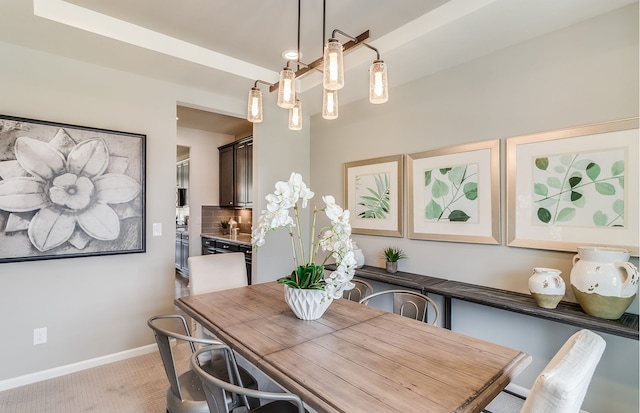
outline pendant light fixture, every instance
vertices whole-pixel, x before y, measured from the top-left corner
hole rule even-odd
[[[330,38],[327,42],[324,48],[324,52],[323,61],[324,65],[323,74],[323,87],[328,90],[338,90],[344,87],[344,76],[343,53],[343,47],[336,38]]]
[[[296,80],[316,70],[323,70],[323,94],[322,115],[324,119],[338,119],[338,90],[344,87],[344,54],[361,46],[365,46],[375,51],[377,56],[370,67],[369,101],[374,104],[388,102],[387,66],[381,59],[378,50],[365,42],[369,37],[368,29],[355,38],[338,29],[334,29],[331,36],[323,46],[323,56],[308,64],[300,62],[300,42],[301,0],[298,0],[298,43],[297,56],[293,62],[298,66],[296,71],[289,67],[292,60],[288,60],[286,65],[279,74],[279,83],[271,84],[261,81],[256,81],[249,93],[249,99],[247,107],[247,118],[250,122],[257,123],[261,122],[263,118],[262,105],[262,93],[257,86],[258,82],[268,84],[271,92],[278,90],[277,101],[278,106],[289,110],[289,129],[298,130],[302,128],[302,106],[296,90]],[[325,37],[324,33],[326,12],[326,0],[323,0],[323,40]],[[343,45],[337,38],[338,34],[351,39]]]
[[[388,101],[388,95],[387,72],[385,63],[381,60],[375,60],[370,67],[369,101],[374,104],[380,104]]]
[[[258,83],[262,83],[270,86],[273,84],[259,80],[254,81],[254,85],[249,92],[248,98],[247,111],[247,120],[253,123],[258,123],[262,122],[263,118],[263,105],[262,92],[258,87]]]
[[[292,108],[295,104],[296,93],[295,82],[295,73],[289,66],[289,62],[287,62],[287,66],[283,68],[280,73],[279,80],[278,96],[277,101],[277,105],[282,108],[288,109]]]
[[[302,106],[300,100],[296,98],[295,104],[289,111],[289,130],[302,130]]]
[[[322,115],[324,119],[330,120],[338,118],[338,90],[331,90],[323,89],[323,96]]]

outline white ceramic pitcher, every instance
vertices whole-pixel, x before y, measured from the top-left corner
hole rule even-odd
[[[528,281],[529,290],[537,305],[544,308],[554,309],[564,296],[565,292],[565,284],[560,275],[561,271],[557,269],[536,267]]]
[[[587,314],[606,319],[617,319],[622,315],[633,301],[638,290],[638,269],[628,261],[630,254],[627,250],[622,249],[599,247],[578,247],[578,254],[573,257],[573,266],[570,276],[570,282],[579,304]]]

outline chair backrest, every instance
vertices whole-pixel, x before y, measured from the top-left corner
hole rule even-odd
[[[147,322],[148,326],[153,330],[165,370],[170,386],[172,393],[180,400],[185,400],[179,382],[179,375],[177,370],[173,353],[173,347],[170,340],[172,338],[178,340],[189,342],[191,348],[191,352],[195,353],[195,343],[207,345],[220,344],[220,341],[216,340],[204,339],[192,337],[185,319],[180,315],[158,315],[150,318]],[[177,333],[160,326],[160,320],[174,320],[178,326],[182,328],[185,334]]]
[[[436,325],[439,319],[439,310],[435,302],[427,296],[420,293],[407,290],[387,290],[371,294],[359,301],[367,306],[372,298],[391,294],[393,297],[393,312],[400,315],[425,322],[427,321],[428,308],[429,304],[432,306],[435,316],[431,324]]]
[[[353,289],[344,291],[343,297],[352,301],[359,301],[363,298],[369,295],[374,293],[373,287],[366,281],[354,278],[350,281],[356,286]]]
[[[229,409],[227,401],[229,396],[240,399],[241,403],[235,407],[244,406],[249,408],[247,397],[266,400],[278,400],[288,402],[285,409],[279,408],[270,411],[277,411],[282,413],[291,412],[306,413],[303,404],[299,396],[291,393],[277,393],[248,389],[243,387],[233,351],[226,344],[218,344],[201,348],[194,353],[191,358],[191,368],[202,381],[204,391],[211,413],[229,413]],[[224,380],[203,369],[198,362],[198,356],[208,352],[221,354],[226,358],[229,381]]]
[[[231,253],[226,253],[192,256],[188,258],[189,286],[190,295],[195,295],[235,288],[248,285],[245,258],[243,252],[233,252]]]
[[[606,346],[605,340],[598,335],[588,330],[580,330],[569,338],[556,354],[537,378],[522,408],[521,413],[560,413],[579,412],[593,374]]]

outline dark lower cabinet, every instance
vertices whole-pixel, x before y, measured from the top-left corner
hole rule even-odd
[[[175,267],[178,272],[183,276],[188,277],[188,265],[187,261],[189,256],[189,233],[185,231],[176,231],[175,250]]]
[[[249,245],[208,237],[202,237],[202,255],[235,252],[243,252],[245,257],[245,261],[247,272],[247,280],[249,285],[251,285],[252,257],[252,247]]]

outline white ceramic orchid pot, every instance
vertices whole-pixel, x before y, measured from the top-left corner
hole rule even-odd
[[[560,277],[561,271],[556,269],[537,267],[533,269],[533,273],[528,282],[529,290],[535,300],[537,305],[544,308],[554,309],[564,296],[565,292],[565,285],[564,280]]]
[[[578,254],[574,256],[570,278],[570,282],[578,302],[586,313],[603,319],[618,319],[626,310],[633,301],[638,290],[638,269],[632,264],[627,262],[630,256],[629,251],[622,249],[598,247],[578,247]]]
[[[285,301],[289,306],[297,318],[304,320],[315,320],[321,318],[333,300],[331,297],[324,297],[324,290],[308,289],[302,289],[292,288],[286,285],[284,287]]]

